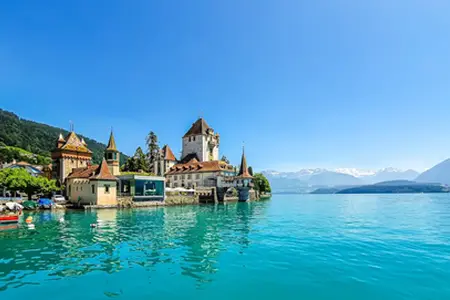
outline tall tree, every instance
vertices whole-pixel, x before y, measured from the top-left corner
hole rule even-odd
[[[149,165],[147,161],[146,157],[141,147],[138,147],[135,152],[134,156],[133,156],[135,160],[135,167],[136,171],[140,171],[141,170],[145,171],[149,171]]]
[[[152,131],[150,131],[146,138],[146,142],[148,153],[147,153],[150,162],[152,166],[152,164],[155,160],[156,159],[160,149],[158,143],[158,139],[156,134]]]

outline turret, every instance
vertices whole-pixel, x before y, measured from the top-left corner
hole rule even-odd
[[[62,147],[66,142],[66,141],[60,132],[58,139],[56,143],[56,148],[58,149]]]
[[[108,144],[106,149],[105,150],[105,158],[109,169],[112,175],[116,176],[120,175],[120,163],[119,165],[120,158],[120,154],[118,150],[117,149],[114,137],[112,130],[111,132]]]

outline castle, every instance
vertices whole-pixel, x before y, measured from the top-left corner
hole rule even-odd
[[[189,188],[212,187],[223,190],[230,188],[235,188],[239,190],[239,200],[246,201],[249,197],[249,192],[253,185],[252,181],[253,177],[249,173],[246,158],[243,150],[239,172],[237,172],[233,166],[226,162],[219,159],[219,153],[220,137],[206,122],[203,118],[199,118],[190,128],[182,138],[182,155],[178,163],[170,162],[162,156],[158,159],[158,164],[164,163],[171,166],[164,174],[166,178],[166,186],[170,188]],[[171,151],[166,144],[165,148]]]

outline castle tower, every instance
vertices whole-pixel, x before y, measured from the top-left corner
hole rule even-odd
[[[153,172],[158,176],[164,176],[167,171],[169,171],[170,168],[175,165],[177,161],[173,152],[169,146],[165,145],[159,152],[159,154],[157,158],[154,162],[153,168]]]
[[[52,162],[52,178],[57,180],[59,184],[64,184],[67,176],[71,173],[73,169],[85,167],[91,162],[92,157],[92,153],[76,134],[73,130],[64,139],[61,133],[56,143],[56,148],[51,152]]]
[[[114,137],[112,130],[111,132],[108,144],[106,149],[105,150],[105,156],[108,167],[112,175],[116,176],[120,175],[120,154],[118,150],[117,149]]]
[[[242,153],[240,169],[238,174],[235,180],[235,184],[239,194],[239,201],[246,201],[250,200],[250,196],[249,192],[250,190],[253,186],[253,176],[251,176],[248,170],[247,160],[246,160],[244,148]]]
[[[182,156],[181,161],[187,161],[195,157],[199,162],[209,161],[214,161],[219,160],[219,148],[220,138],[219,134],[215,133],[213,129],[209,126],[203,118],[199,118],[191,127],[182,138],[183,142]]]

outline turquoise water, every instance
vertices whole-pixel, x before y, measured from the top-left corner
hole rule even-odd
[[[210,206],[190,206],[118,211],[114,210],[101,210],[94,212],[45,212],[34,215],[36,230],[28,230],[23,224],[18,230],[0,231],[0,299],[7,299],[81,299],[178,299],[182,298],[203,299],[417,299],[450,299],[450,195],[276,195],[270,201]],[[98,221],[98,228],[91,229],[89,225]],[[62,215],[66,223],[57,222]]]

